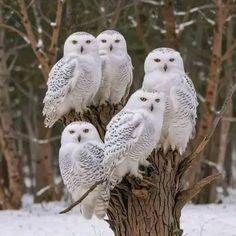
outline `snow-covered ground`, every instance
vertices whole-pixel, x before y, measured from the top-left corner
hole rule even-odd
[[[66,204],[62,202],[47,203],[39,204],[32,204],[29,197],[25,197],[23,209],[16,211],[0,211],[0,236],[112,236],[113,234],[109,228],[107,223],[101,220],[93,219],[88,221],[79,216],[78,211],[74,210],[70,213],[59,215],[58,212],[65,208]],[[185,236],[236,236],[236,195],[232,195],[231,197],[225,200],[225,203],[217,205],[216,204],[204,205],[199,205],[197,206],[189,204],[183,210],[181,220],[181,225]]]

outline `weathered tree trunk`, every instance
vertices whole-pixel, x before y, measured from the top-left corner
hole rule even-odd
[[[212,55],[211,60],[209,75],[209,79],[207,85],[205,96],[205,101],[203,105],[202,114],[203,114],[201,118],[197,137],[196,142],[199,143],[201,142],[210,128],[213,119],[216,100],[217,98],[217,89],[219,77],[221,62],[221,52],[223,32],[224,21],[223,17],[222,2],[221,0],[215,0],[215,8],[216,12],[215,19],[215,23],[213,37]]]
[[[175,13],[174,1],[172,0],[164,0],[164,5],[162,14],[163,14],[165,29],[166,30],[165,37],[165,44],[168,48],[169,47],[177,49],[179,48],[179,37],[177,33],[176,32],[176,25],[174,11]]]
[[[216,171],[220,171],[224,172],[224,166],[225,158],[231,158],[226,156],[226,151],[228,144],[228,138],[230,126],[230,121],[226,119],[232,117],[232,102],[231,100],[225,110],[224,117],[220,122],[219,126],[216,131],[213,138],[211,147],[207,158],[212,164],[208,165],[204,172],[205,175],[210,175]],[[222,186],[226,193],[227,191],[225,178],[222,178],[220,181],[216,182],[209,186],[204,189],[202,194],[199,197],[199,203],[212,202],[221,201],[217,195],[217,186]],[[227,94],[228,84],[233,84],[233,75],[232,58],[231,54],[227,59],[225,67],[225,72],[224,83],[223,87],[225,88],[224,94]],[[227,48],[230,48],[233,42],[233,31],[232,22],[229,22],[227,29]],[[201,201],[200,199],[201,196]]]
[[[134,180],[127,178],[113,190],[110,204],[108,212],[109,223],[116,236],[154,236],[158,235],[163,236],[167,236],[182,235],[182,231],[180,228],[180,222],[181,208],[177,204],[177,194],[181,188],[180,177],[178,173],[178,165],[180,161],[180,156],[172,152],[167,153],[167,155],[163,155],[162,151],[154,151],[151,156],[150,159],[153,165],[158,169],[158,173],[153,172],[150,177],[145,176],[143,181],[138,184]]]
[[[51,148],[50,143],[46,143],[44,144],[37,144],[37,149],[38,153],[36,163],[36,173],[35,178],[36,176],[35,196],[34,201],[37,202],[47,201],[58,200],[55,195],[55,191],[48,191],[49,189],[53,189],[55,184],[54,185],[54,180],[52,164],[51,159]],[[51,134],[51,130],[49,130],[43,127],[41,127],[40,137],[44,137],[45,139],[49,138]],[[38,194],[38,192],[43,189],[46,191],[42,191],[42,194]]]
[[[21,187],[20,174],[18,166],[17,152],[17,148],[14,135],[13,124],[10,108],[10,104],[8,81],[9,76],[6,62],[6,58],[4,50],[4,31],[0,31],[0,115],[1,113],[0,120],[0,144],[5,161],[6,159],[8,179],[7,193],[1,189],[0,196],[4,202],[2,203],[0,207],[3,208],[5,207],[18,208],[21,206],[21,198],[22,194]],[[0,8],[0,22],[2,22],[3,15],[1,5]]]
[[[217,91],[219,80],[221,68],[222,45],[224,26],[226,19],[229,14],[231,7],[231,1],[228,1],[224,7],[222,0],[215,0],[215,22],[213,40],[213,44],[211,62],[209,73],[209,79],[206,90],[205,101],[203,105],[202,114],[200,121],[198,132],[195,144],[197,145],[203,140],[210,128],[214,119],[218,95]],[[193,167],[197,169],[195,177],[195,181],[201,178],[201,176],[206,176],[213,172],[217,168],[212,168],[210,164],[218,165],[219,161],[219,154],[224,155],[225,151],[220,149],[220,129],[217,129],[218,136],[214,135],[213,139],[215,142],[208,153],[209,154],[205,153],[205,157],[202,153],[201,155],[201,159],[204,159],[202,165],[205,165],[205,163],[211,163],[205,168],[201,168],[201,163]],[[215,202],[217,198],[216,193],[216,189],[217,185],[216,184],[204,190],[203,195],[199,195],[198,199],[195,201],[199,203],[204,203]],[[228,86],[226,90],[227,93]]]

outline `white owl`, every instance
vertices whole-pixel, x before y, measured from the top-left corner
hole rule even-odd
[[[102,82],[96,98],[96,104],[104,104],[105,102],[109,102],[112,104],[117,104],[123,100],[125,100],[129,93],[129,90],[132,83],[133,77],[133,68],[130,56],[128,55],[126,41],[122,34],[116,31],[112,30],[106,30],[98,35],[97,38],[99,46],[99,53],[102,60]]]
[[[163,121],[163,117],[165,106],[165,98],[163,94],[154,92],[149,92],[141,90],[138,90],[130,97],[125,107],[116,115],[111,120],[107,127],[107,131],[105,135],[105,153],[104,164],[106,172],[110,174],[110,178],[111,188],[112,188],[121,181],[124,176],[129,173],[134,176],[142,179],[142,176],[138,168],[141,165],[147,166],[151,164],[146,160],[151,153],[160,137]]]
[[[87,106],[91,105],[92,101],[98,90],[101,82],[101,60],[98,53],[98,46],[96,38],[91,34],[84,32],[77,32],[69,36],[66,40],[64,46],[64,53],[63,58],[54,65],[49,74],[49,78],[47,83],[48,89],[45,97],[43,101],[44,105],[43,114],[46,116],[45,121],[45,126],[50,127],[62,116],[74,108],[76,112],[81,112],[86,110]]]
[[[102,163],[104,158],[104,144],[100,138],[96,129],[92,124],[85,122],[74,122],[65,127],[62,133],[61,140],[61,146],[59,152],[59,163],[62,179],[68,190],[71,194],[74,201],[78,200],[90,187],[98,181],[106,179],[106,177]],[[99,218],[103,218],[106,214],[106,210],[109,203],[109,191],[105,184],[98,185],[81,203],[81,213],[85,218],[90,219],[94,213]]]
[[[173,150],[177,149],[181,155],[182,155],[186,148],[189,139],[194,137],[197,114],[197,108],[198,104],[194,86],[191,80],[185,72],[182,58],[180,53],[170,48],[158,48],[150,52],[145,61],[144,69],[145,71],[145,75],[142,88],[150,91],[155,90],[159,92],[163,92],[167,96],[166,105],[166,110],[164,116],[164,120],[161,139],[160,143],[163,147],[165,152],[170,148]]]

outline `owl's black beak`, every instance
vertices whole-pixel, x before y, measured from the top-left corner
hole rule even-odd
[[[81,136],[78,136],[78,142],[82,141],[81,140]]]
[[[110,50],[111,52],[113,48],[112,43],[109,48]]]
[[[152,112],[154,108],[152,103],[150,108],[151,112]]]
[[[82,45],[80,51],[82,54],[84,50],[83,46]]]
[[[164,64],[164,70],[166,71],[168,67],[167,68],[167,64]]]

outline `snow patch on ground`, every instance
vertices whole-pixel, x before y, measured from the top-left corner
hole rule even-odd
[[[113,236],[112,232],[105,221],[99,220],[94,217],[92,220],[87,220],[80,216],[78,210],[74,210],[71,212],[63,215],[59,215],[58,212],[65,208],[67,204],[63,202],[58,202],[38,204],[32,204],[32,199],[25,195],[23,208],[18,211],[9,210],[7,211],[0,211],[0,235],[9,236],[91,236]],[[184,236],[236,236],[236,194],[232,194],[231,197],[226,199],[223,204],[195,205],[188,204],[182,211],[181,226],[184,231]]]

